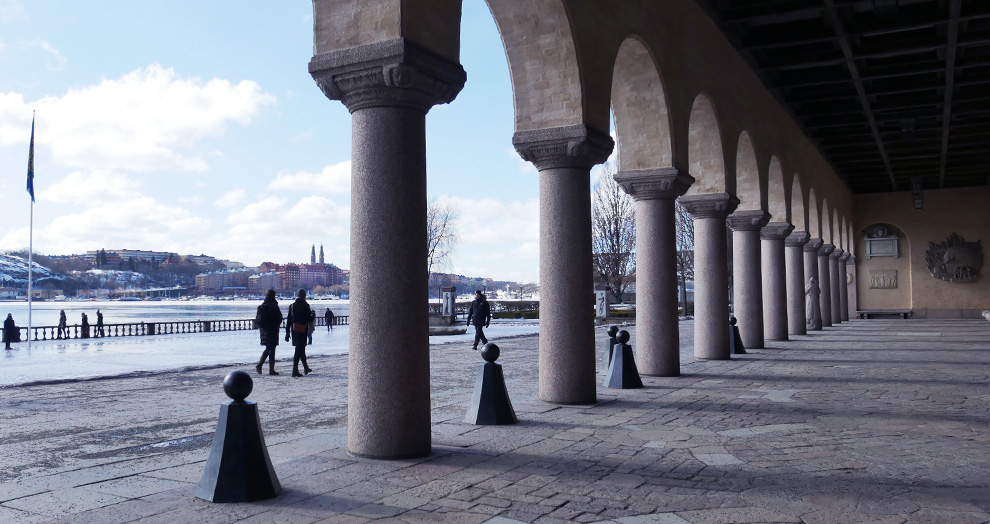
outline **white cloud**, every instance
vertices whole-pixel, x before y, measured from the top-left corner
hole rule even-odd
[[[302,171],[292,174],[281,172],[276,177],[268,186],[269,189],[278,190],[315,192],[337,194],[350,192],[351,161],[347,160],[336,164],[325,166],[320,173],[311,173]]]
[[[442,197],[438,200],[452,202],[459,211],[459,217],[456,222],[459,234],[459,242],[470,245],[483,245],[506,244],[517,246],[527,243],[539,243],[539,199],[505,203],[492,198],[476,199],[468,199],[457,197]]]
[[[200,205],[203,201],[202,197],[198,195],[192,195],[188,196],[179,197],[177,200],[179,203],[191,205]]]
[[[257,83],[247,80],[234,84],[226,80],[215,78],[205,82],[197,78],[179,78],[173,69],[152,64],[115,79],[103,79],[99,84],[71,90],[61,97],[49,96],[27,103],[20,93],[0,93],[0,145],[27,142],[32,108],[37,108],[37,143],[51,148],[54,162],[67,166],[140,171],[163,170],[205,170],[208,166],[202,154],[194,149],[199,139],[222,135],[229,123],[248,124],[262,108],[276,102],[275,97],[263,91]]]
[[[119,201],[139,197],[140,184],[123,174],[102,170],[98,170],[87,173],[76,171],[71,173],[38,193],[38,200],[62,204],[67,203],[82,204],[90,206]]]
[[[234,207],[242,201],[246,196],[246,190],[243,188],[238,188],[226,192],[214,201],[214,205],[221,208],[230,208]]]
[[[50,70],[57,71],[62,70],[67,60],[66,57],[53,46],[46,41],[41,39],[21,42],[21,46],[26,49],[37,47],[44,51],[48,55],[48,59],[45,66]]]
[[[29,18],[27,13],[19,0],[0,0],[0,23],[6,23],[24,21]]]

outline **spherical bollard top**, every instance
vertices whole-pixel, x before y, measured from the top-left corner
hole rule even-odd
[[[251,392],[253,388],[253,381],[251,377],[247,372],[240,370],[235,370],[226,375],[223,384],[223,389],[227,396],[234,400],[239,402],[244,400]]]
[[[629,342],[630,337],[629,333],[625,330],[620,330],[617,336],[617,339],[620,344],[625,344]]]
[[[607,333],[610,337],[615,337],[619,330],[618,326],[613,325],[608,328]]]
[[[500,354],[500,350],[498,346],[494,343],[488,343],[483,346],[481,351],[481,355],[485,361],[493,363],[497,360]]]
[[[729,322],[730,326],[734,326],[737,324],[737,320],[734,316],[730,316]]]

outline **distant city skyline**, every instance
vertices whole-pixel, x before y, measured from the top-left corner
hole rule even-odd
[[[349,268],[350,162],[351,117],[343,105],[326,99],[309,76],[306,65],[312,56],[312,5],[308,0],[274,3],[259,0],[202,2],[187,0],[139,3],[0,0],[0,202],[0,251],[27,249],[30,198],[25,187],[32,110],[36,109],[34,251],[52,256],[86,251],[98,246],[146,246],[177,253],[202,253],[246,263],[304,261],[314,240],[325,245],[327,261]],[[539,281],[538,175],[532,165],[521,160],[512,148],[513,106],[508,69],[496,26],[484,2],[464,2],[461,59],[469,82],[451,105],[433,107],[427,117],[429,195],[459,207],[459,240],[447,272],[523,282]]]

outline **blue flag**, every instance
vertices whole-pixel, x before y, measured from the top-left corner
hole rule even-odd
[[[33,157],[34,155],[34,116],[32,119],[32,127],[30,144],[29,157],[27,176],[27,184],[26,186],[27,190],[31,196],[32,202],[35,202],[34,185]]]

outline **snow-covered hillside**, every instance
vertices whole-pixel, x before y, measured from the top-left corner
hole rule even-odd
[[[0,254],[0,282],[5,282],[7,286],[13,287],[26,286],[28,278],[28,260],[17,256]],[[33,278],[35,282],[44,279],[54,278],[60,280],[66,278],[62,275],[56,274],[35,262],[33,265]]]

